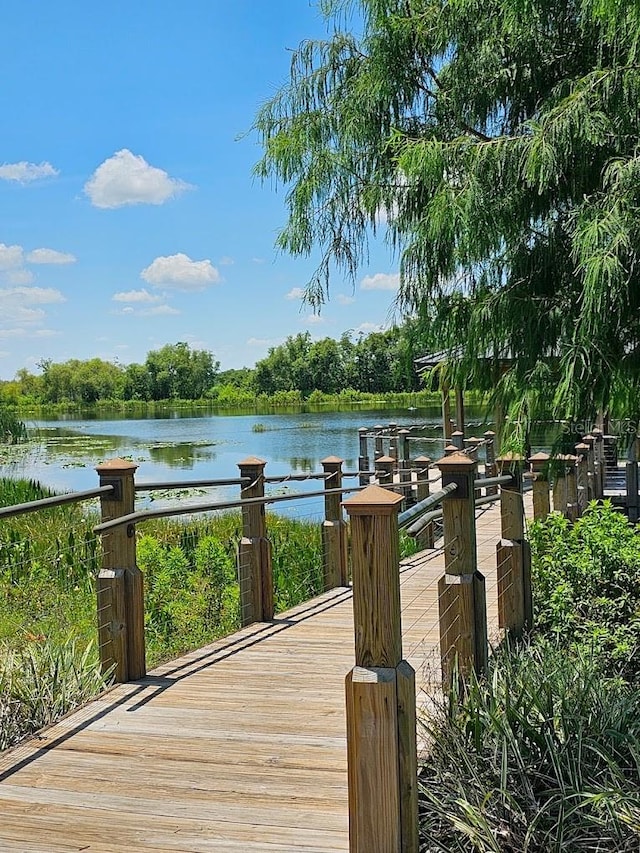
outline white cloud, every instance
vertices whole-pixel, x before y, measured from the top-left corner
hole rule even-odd
[[[62,252],[48,248],[38,248],[26,254],[26,261],[31,264],[40,264],[63,265],[75,263],[77,259],[73,254]]]
[[[185,182],[171,177],[163,170],[148,164],[142,156],[134,154],[127,149],[122,149],[106,160],[97,168],[85,185],[84,190],[93,205],[98,208],[111,209],[128,205],[143,204],[160,205],[192,187]]]
[[[275,340],[252,337],[245,342],[249,346],[261,346],[259,347],[268,346],[272,346],[277,342],[273,341]]]
[[[62,303],[67,300],[60,291],[53,288],[27,287],[17,287],[10,289],[0,290],[0,305],[6,300],[10,301],[14,300],[23,304],[47,304]]]
[[[40,306],[66,302],[65,298],[61,292],[52,288],[46,288],[18,286],[18,287],[0,289],[0,335],[1,339],[40,336],[48,336],[56,333],[50,330],[39,328],[46,319],[46,312]]]
[[[30,163],[26,161],[21,161],[16,163],[5,163],[0,166],[0,179],[8,181],[12,181],[24,184],[45,178],[58,175],[59,171],[46,161],[39,164]]]
[[[165,316],[178,315],[181,313],[180,310],[166,304],[162,304],[149,309],[142,312],[145,316]]]
[[[304,319],[308,325],[320,325],[325,323],[325,318],[318,314],[310,314]]]
[[[364,322],[355,329],[355,333],[361,332],[365,334],[372,332],[384,331],[384,325],[380,324],[376,324],[371,322]]]
[[[303,289],[299,287],[295,287],[286,294],[286,300],[299,300],[304,298],[304,293],[305,293]]]
[[[360,288],[363,290],[371,290],[394,291],[398,289],[400,280],[399,273],[391,274],[378,273],[372,276],[367,276],[361,281]]]
[[[18,245],[14,245],[8,246],[4,243],[0,243],[0,270],[6,270],[18,268],[22,266],[24,262],[24,255],[22,247]]]
[[[194,291],[201,290],[220,281],[220,275],[209,259],[194,261],[185,254],[179,253],[174,255],[157,257],[153,262],[140,273],[142,279],[155,286],[173,288],[186,291]]]
[[[345,294],[337,294],[336,300],[339,304],[344,305],[348,305],[353,304],[356,300],[354,296],[349,296]]]
[[[161,298],[160,296],[151,294],[144,288],[142,289],[115,293],[112,297],[113,301],[129,303],[153,303],[158,302]]]
[[[31,271],[25,268],[14,269],[8,270],[4,273],[4,277],[7,282],[12,285],[29,285],[34,281],[35,277]]]

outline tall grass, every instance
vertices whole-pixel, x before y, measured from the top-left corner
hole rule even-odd
[[[95,579],[101,563],[100,542],[91,530],[99,518],[96,504],[61,506],[6,520],[0,527],[0,652],[4,658],[0,671],[0,743],[9,745],[100,689],[104,683],[97,677]],[[237,547],[242,535],[241,513],[231,513],[184,522],[164,520],[138,526],[137,559],[145,580],[145,625],[148,663],[150,667],[236,630],[240,624],[240,599],[237,578]],[[319,522],[299,521],[268,514],[267,523],[272,544],[275,604],[278,613],[323,591],[322,549]],[[50,492],[33,481],[0,480],[0,505],[12,505],[49,496]]]
[[[506,649],[494,658],[487,679],[472,677],[463,696],[453,689],[425,721],[430,749],[421,777],[423,851],[455,853],[561,853],[603,851],[636,853],[640,847],[640,695],[622,681],[604,678],[599,657],[587,649],[571,658],[560,645],[547,642]]]

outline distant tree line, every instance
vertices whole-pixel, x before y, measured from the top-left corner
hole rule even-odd
[[[424,353],[427,343],[423,325],[415,321],[408,321],[387,331],[355,336],[347,331],[337,340],[328,337],[314,342],[308,332],[288,337],[284,343],[269,349],[268,355],[253,367],[220,371],[218,362],[211,352],[192,348],[185,342],[170,344],[149,352],[143,364],[122,365],[97,358],[86,360],[73,359],[60,363],[45,359],[39,363],[39,373],[32,373],[24,368],[18,371],[14,380],[0,384],[0,397],[7,402],[28,401],[39,404],[73,403],[88,404],[101,400],[126,401],[194,400],[209,399],[213,402],[232,402],[242,396],[275,395],[294,391],[305,399],[315,392],[337,394],[348,389],[358,392],[378,393],[416,391],[421,384],[413,365],[414,359]]]

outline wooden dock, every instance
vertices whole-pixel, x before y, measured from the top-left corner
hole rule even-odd
[[[275,618],[271,623],[259,623],[154,670],[145,679],[117,687],[28,742],[0,756],[0,852],[5,853],[134,853],[209,853],[326,853],[348,850],[348,829],[344,678],[354,664],[351,590],[340,587]],[[437,580],[445,568],[442,547],[404,562],[401,574],[404,655],[416,669],[418,700],[424,706],[438,668]],[[478,568],[486,577],[489,635],[497,637],[496,543],[500,537],[500,506],[493,505],[478,512]]]

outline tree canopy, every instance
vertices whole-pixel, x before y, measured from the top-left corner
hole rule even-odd
[[[336,0],[322,4],[330,33],[325,40],[304,42],[293,54],[289,81],[258,113],[255,124],[265,149],[256,173],[287,185],[288,221],[279,236],[279,247],[296,255],[321,251],[319,266],[307,289],[308,299],[317,305],[327,298],[332,268],[355,276],[367,253],[371,236],[383,232],[401,262],[400,306],[433,314],[435,335],[441,348],[463,345],[449,372],[490,388],[531,415],[552,403],[561,415],[585,415],[603,408],[638,415],[640,348],[640,4],[635,0]]]

